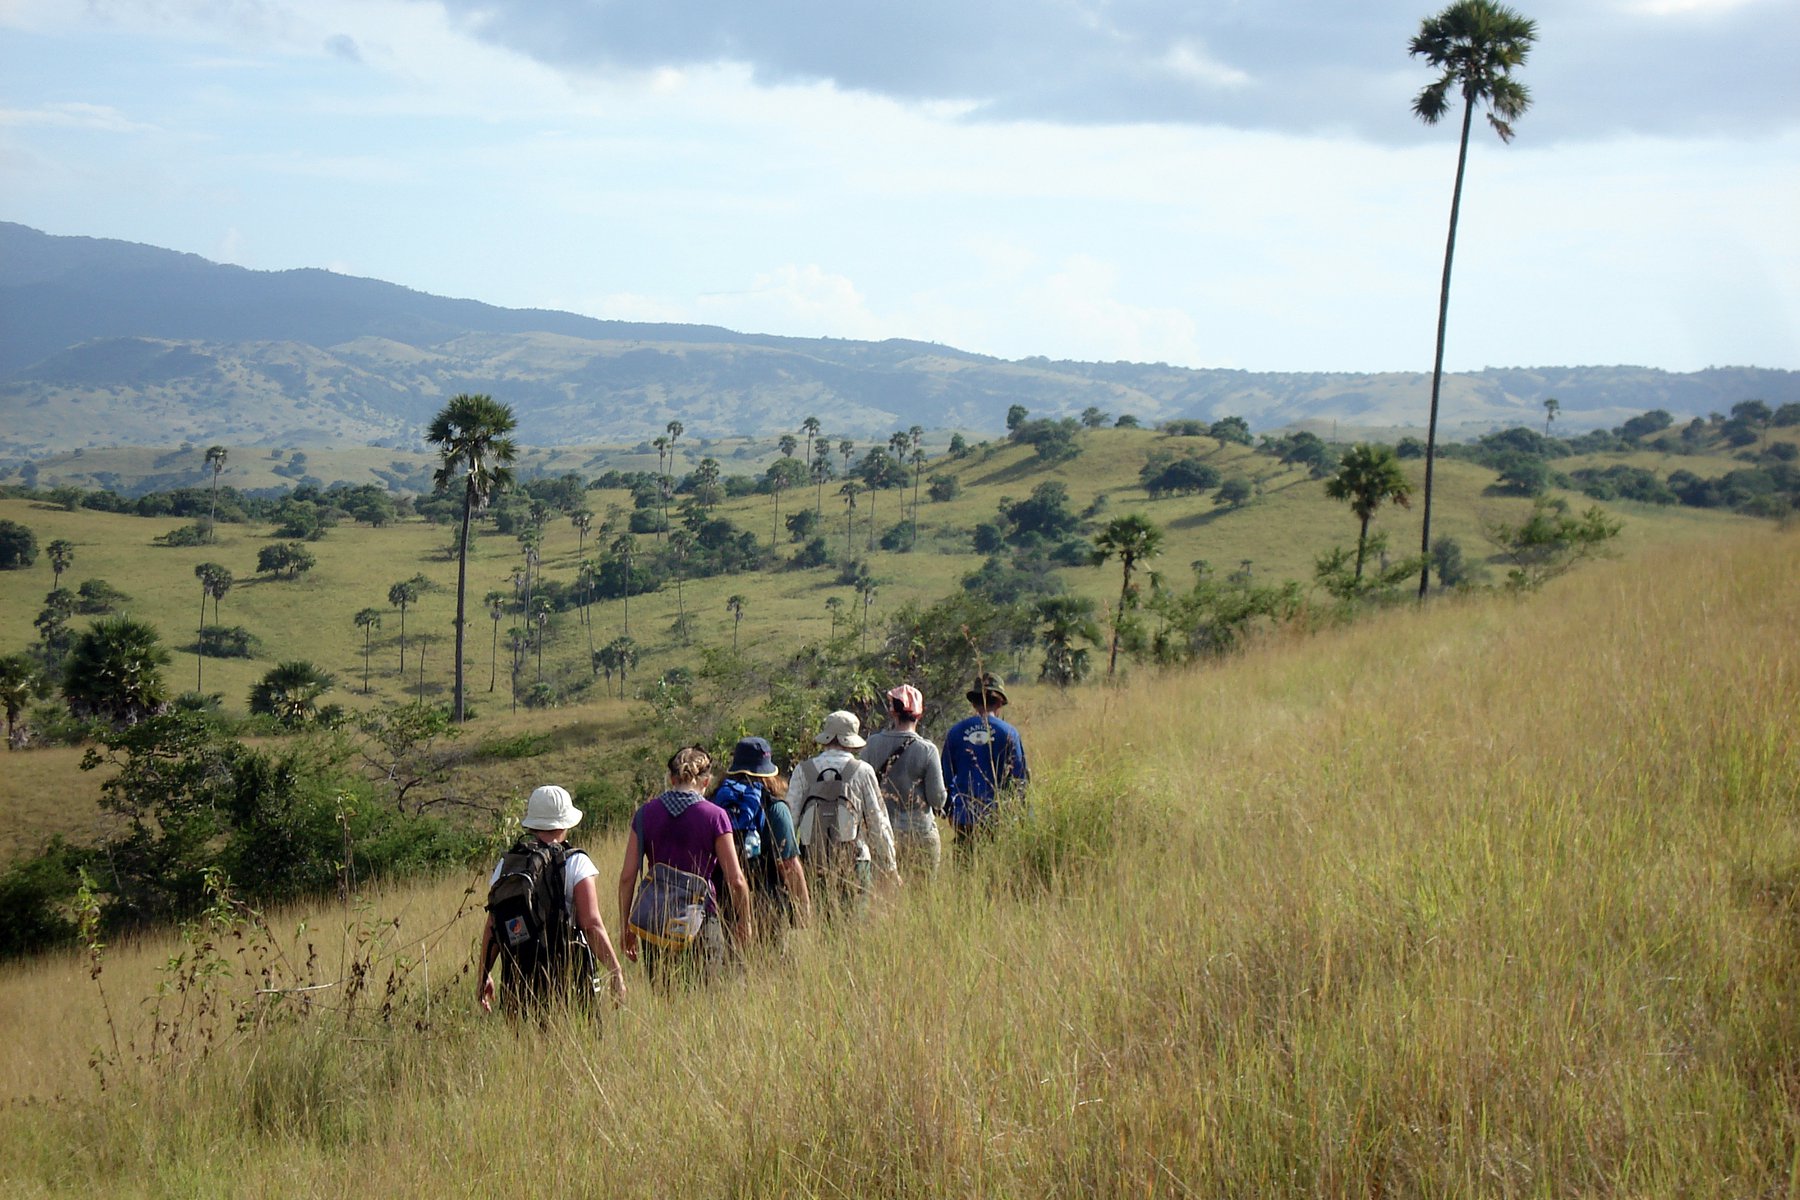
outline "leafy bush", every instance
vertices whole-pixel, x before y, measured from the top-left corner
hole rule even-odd
[[[259,640],[242,626],[207,625],[201,628],[197,645],[198,652],[206,656],[220,658],[252,658]]]
[[[114,587],[104,580],[95,579],[82,582],[77,589],[78,600],[77,611],[89,615],[102,615],[111,613],[131,599],[128,594]]]
[[[1140,481],[1153,499],[1169,494],[1190,495],[1213,489],[1220,485],[1221,475],[1217,469],[1192,457],[1183,457],[1174,459],[1151,459],[1140,472]]]
[[[10,520],[0,520],[0,569],[12,570],[27,568],[35,562],[38,550],[37,540],[32,530],[28,527]]]
[[[176,528],[154,539],[155,543],[164,546],[178,548],[196,547],[207,544],[212,540],[210,521],[203,520]]]

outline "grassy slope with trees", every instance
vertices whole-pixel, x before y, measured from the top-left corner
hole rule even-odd
[[[1800,751],[1790,729],[1800,682],[1800,540],[1765,527],[1711,529],[1555,580],[1537,598],[1497,594],[1386,612],[1335,632],[1271,642],[1204,672],[1140,673],[1120,689],[1028,690],[1019,705],[1038,768],[1032,811],[971,868],[952,863],[936,889],[916,888],[853,939],[827,930],[707,995],[655,996],[635,972],[628,1010],[533,1033],[473,1012],[470,967],[481,873],[273,915],[271,935],[225,926],[105,950],[97,985],[86,955],[56,955],[0,972],[8,1047],[0,1057],[0,1157],[10,1193],[337,1195],[347,1181],[386,1196],[494,1192],[518,1178],[516,1158],[495,1148],[530,1143],[552,1191],[617,1195],[1780,1194],[1792,1188],[1794,1130]],[[320,992],[251,997],[266,960],[274,986],[340,981]],[[583,830],[606,870],[619,854],[618,838]],[[151,1003],[159,983],[212,979]],[[354,994],[341,982],[358,963],[372,985]]]
[[[337,677],[328,699],[352,711],[387,708],[424,694],[427,702],[447,702],[451,671],[455,527],[415,519],[377,528],[345,521],[308,545],[318,565],[296,579],[276,579],[254,570],[260,551],[279,541],[268,526],[219,523],[214,542],[185,548],[153,545],[153,539],[188,523],[178,518],[144,518],[0,499],[0,515],[34,529],[40,546],[65,540],[74,549],[64,586],[103,579],[129,596],[125,611],[154,625],[176,655],[167,672],[174,691],[191,688],[200,586],[193,568],[205,560],[230,568],[236,576],[217,621],[244,628],[255,638],[254,658],[205,658],[202,689],[241,711],[252,687],[277,663],[308,660]],[[1141,512],[1162,530],[1162,554],[1145,565],[1170,590],[1186,589],[1192,562],[1205,559],[1217,577],[1251,563],[1253,577],[1268,582],[1310,579],[1315,558],[1333,547],[1355,546],[1358,523],[1305,466],[1205,436],[1091,428],[1076,435],[1080,456],[1051,466],[1023,445],[999,442],[955,459],[936,453],[922,469],[955,479],[958,495],[938,503],[921,495],[917,547],[909,554],[867,547],[868,493],[854,513],[857,554],[876,586],[869,613],[878,643],[882,625],[909,600],[924,603],[954,593],[985,556],[975,552],[969,533],[983,522],[996,522],[1003,496],[1018,502],[1048,481],[1062,485],[1090,538],[1108,519]],[[835,624],[827,598],[842,601],[840,634],[861,618],[861,597],[833,565],[691,579],[629,598],[636,657],[624,688],[627,698],[671,670],[702,668],[706,651],[733,644],[770,659],[806,642],[827,642]],[[596,601],[584,626],[577,609],[555,612],[544,630],[543,675],[564,705],[553,713],[511,713],[508,630],[524,624],[517,610],[501,623],[496,690],[490,692],[495,630],[482,599],[489,591],[513,592],[512,573],[522,564],[519,542],[489,527],[472,540],[469,583],[468,699],[480,716],[470,732],[470,746],[547,729],[604,731],[606,744],[642,725],[642,705],[619,697],[615,681],[594,678],[589,636],[597,648],[624,631],[625,601]],[[7,814],[8,852],[29,851],[51,831],[90,837],[95,828],[98,779],[77,769],[82,750],[52,746],[8,756],[0,802]],[[1482,540],[1481,527],[1496,520],[1521,520],[1530,504],[1524,496],[1495,495],[1495,471],[1454,458],[1440,463],[1439,531],[1455,536],[1472,560],[1491,550]],[[1139,477],[1149,459],[1196,460],[1222,477],[1243,476],[1257,492],[1240,508],[1217,504],[1210,492],[1147,494]],[[0,573],[0,646],[20,648],[36,636],[32,621],[49,589],[51,564]],[[1671,536],[1710,536],[1732,520],[1723,514],[1677,506],[1613,505],[1628,513],[1627,546]],[[541,553],[543,577],[572,588],[582,561],[602,553],[597,536],[584,536],[560,513],[546,521]],[[508,803],[529,786],[510,762],[475,756],[446,788],[456,798]],[[765,561],[779,568],[799,549],[783,528],[773,553],[766,552],[776,530],[772,497],[722,498],[716,510],[765,547]],[[547,737],[539,768],[586,780],[601,772],[602,750],[579,737]],[[1054,573],[1094,606],[1104,628],[1120,582],[1116,566],[1060,566]],[[845,546],[845,511],[838,480],[824,486],[820,531],[834,558]],[[1372,525],[1397,548],[1417,541],[1417,510],[1382,507]],[[581,500],[599,521],[631,511],[631,493],[621,489],[587,491]],[[401,615],[388,603],[395,583],[416,578],[423,581],[406,614],[407,674],[400,675]],[[898,519],[911,488],[881,491],[875,511],[878,535]],[[812,487],[784,492],[783,517],[816,502]],[[1001,665],[1028,680],[1038,674],[1036,652]],[[518,677],[522,692],[539,678],[535,648],[527,652]],[[765,458],[727,461],[724,469],[761,473]],[[692,623],[685,639],[671,629],[678,604]],[[365,629],[355,621],[364,609],[381,613],[381,627]],[[371,693],[361,693],[367,632]],[[1763,442],[1775,447],[1792,429],[1767,430]],[[1720,472],[1744,466],[1721,455],[1711,467]],[[955,695],[927,697],[939,709],[955,707]],[[655,552],[655,535],[639,535],[640,553]]]

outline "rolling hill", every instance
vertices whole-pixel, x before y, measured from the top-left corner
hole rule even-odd
[[[319,270],[253,271],[167,250],[111,240],[50,236],[13,223],[0,227],[0,463],[101,446],[219,442],[260,447],[418,446],[421,427],[446,396],[462,391],[488,391],[516,407],[523,441],[543,447],[641,440],[678,418],[697,436],[730,437],[795,427],[807,415],[820,415],[832,429],[998,429],[1014,403],[1041,415],[1077,414],[1089,407],[1146,421],[1241,414],[1259,429],[1302,423],[1378,431],[1418,424],[1429,380],[1425,373],[1343,374],[1257,373],[1126,363],[1077,363],[1038,357],[1011,362],[921,342],[791,338],[739,333],[717,327],[604,321],[561,312],[506,309]],[[1564,429],[1607,426],[1657,406],[1682,416],[1723,410],[1748,397],[1779,404],[1800,398],[1800,373],[1726,367],[1686,375],[1632,367],[1495,368],[1447,378],[1444,429],[1455,434],[1541,420],[1543,399],[1558,397]]]

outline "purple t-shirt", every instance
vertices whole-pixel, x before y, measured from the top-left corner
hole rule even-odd
[[[717,837],[731,833],[730,817],[723,808],[704,799],[696,799],[677,817],[671,816],[660,795],[640,807],[631,822],[641,850],[650,863],[664,863],[710,880],[717,865],[715,846]]]

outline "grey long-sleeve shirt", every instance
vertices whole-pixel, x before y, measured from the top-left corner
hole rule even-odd
[[[859,756],[874,768],[879,778],[883,766],[899,750],[881,783],[883,796],[891,811],[919,812],[927,809],[942,814],[948,797],[937,746],[916,733],[884,730],[871,735]]]

